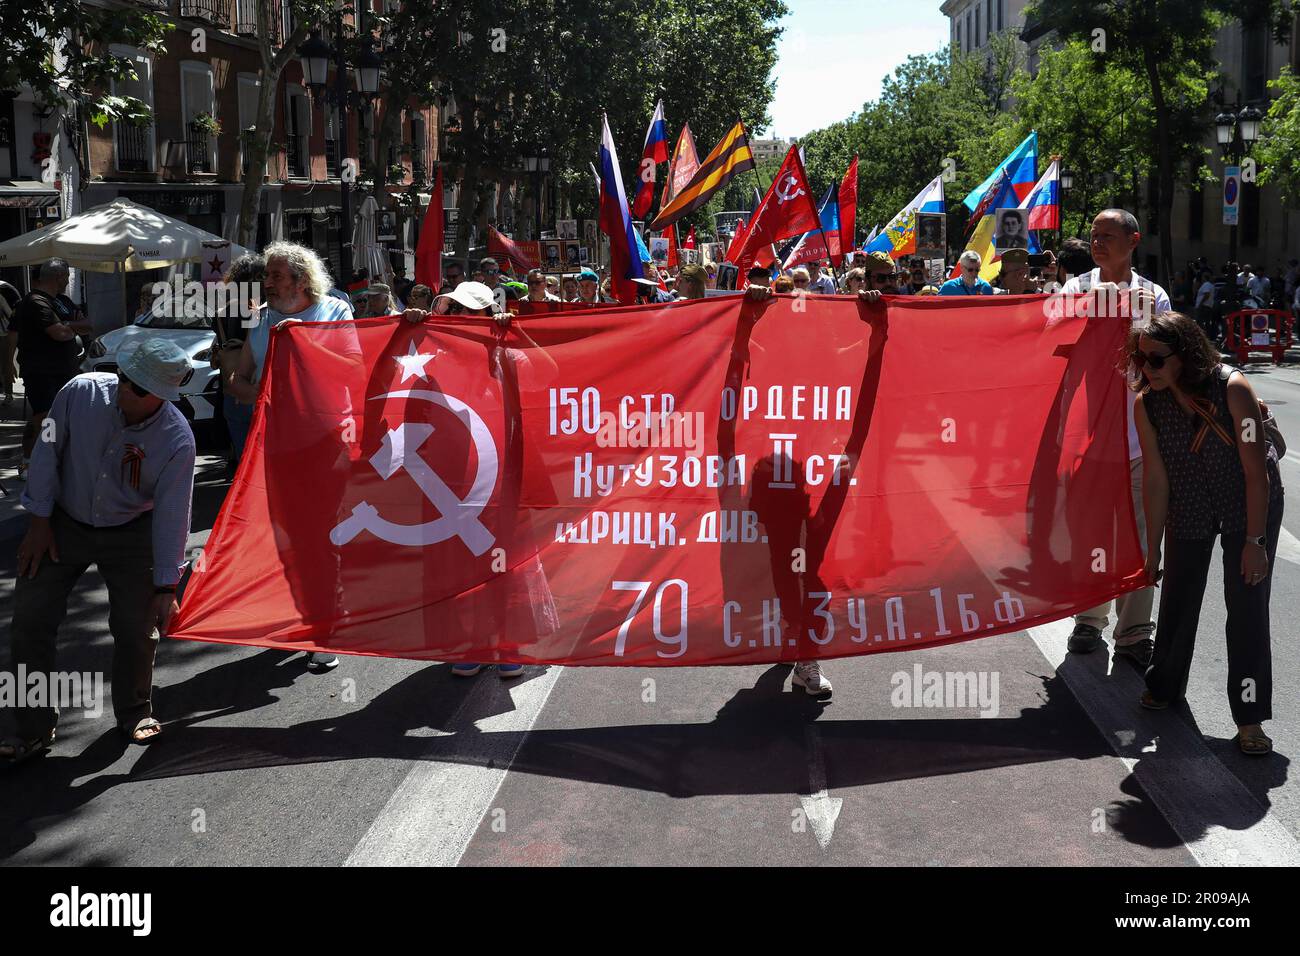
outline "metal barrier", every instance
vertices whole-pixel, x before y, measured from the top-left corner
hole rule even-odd
[[[1273,309],[1253,309],[1235,311],[1226,316],[1227,335],[1225,341],[1225,350],[1236,354],[1240,364],[1247,364],[1251,352],[1261,352],[1271,354],[1274,364],[1281,364],[1287,349],[1293,347],[1294,320],[1289,312]]]

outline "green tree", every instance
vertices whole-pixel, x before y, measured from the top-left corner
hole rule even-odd
[[[589,167],[598,154],[601,114],[607,113],[629,192],[634,189],[646,124],[658,98],[662,97],[672,134],[689,120],[701,148],[707,150],[740,116],[751,130],[766,126],[779,18],[786,12],[781,0],[762,0],[736,8],[701,5],[685,0],[612,0],[596,5],[577,0],[520,0],[507,6],[485,0],[424,0],[403,5],[385,26],[385,66],[392,85],[390,105],[453,96],[458,110],[441,158],[460,187],[460,222],[485,224],[494,184],[520,176],[523,156],[543,152],[548,155],[561,206],[580,219],[596,217],[596,192]],[[457,253],[467,253],[470,232],[465,227],[458,236]]]
[[[994,35],[987,53],[962,56],[952,49],[911,57],[883,81],[880,98],[864,104],[861,111],[841,122],[809,134],[804,140],[809,178],[820,196],[831,183],[838,182],[853,155],[859,155],[858,222],[863,232],[889,221],[923,186],[946,169],[952,171],[944,189],[951,209],[948,235],[955,245],[965,222],[965,211],[959,202],[1017,143],[1015,117],[1001,110],[1011,94],[1013,81],[1023,65],[1015,42],[1008,36]]]
[[[131,4],[101,9],[76,0],[43,0],[38,4],[27,2],[0,3],[0,91],[16,92],[26,84],[38,99],[50,104],[70,103],[101,128],[110,121],[146,122],[151,114],[147,104],[133,97],[112,94],[111,83],[136,78],[131,59],[112,53],[109,44],[120,44],[162,54],[165,33],[172,28],[159,17]]]
[[[1203,156],[1202,139],[1208,120],[1208,80],[1215,72],[1214,42],[1218,29],[1234,16],[1248,26],[1266,23],[1277,38],[1285,35],[1291,20],[1290,0],[1147,0],[1141,3],[1112,0],[1035,0],[1026,13],[1051,25],[1063,39],[1083,41],[1094,54],[1094,69],[1099,73],[1112,69],[1127,70],[1144,82],[1150,102],[1152,138],[1143,144],[1154,156],[1157,181],[1156,217],[1159,224],[1161,275],[1166,281],[1172,274],[1171,212],[1177,169]]]
[[[1284,67],[1278,79],[1270,82],[1269,87],[1276,94],[1262,124],[1261,137],[1254,149],[1254,155],[1259,166],[1259,183],[1277,185],[1285,202],[1291,207],[1300,202],[1300,79],[1288,67]]]
[[[290,0],[294,30],[286,37],[281,38],[282,0],[257,0],[256,42],[260,57],[258,102],[254,126],[239,132],[247,162],[244,173],[236,242],[252,249],[256,238],[257,210],[271,150],[275,107],[281,73],[290,60],[298,56],[298,49],[313,27],[326,21],[333,7],[331,0]]]
[[[1013,86],[1016,107],[1012,138],[1017,140],[1037,129],[1043,168],[1049,155],[1060,154],[1064,165],[1074,173],[1075,188],[1064,198],[1062,232],[1071,235],[1081,235],[1104,201],[1106,174],[1113,173],[1121,186],[1144,183],[1154,164],[1146,145],[1153,140],[1153,112],[1146,84],[1131,71],[1110,63],[1097,70],[1092,51],[1081,41],[1069,41],[1057,50],[1044,49],[1037,74],[1020,73]],[[1134,187],[1124,192],[1122,201],[1136,210],[1141,191]]]

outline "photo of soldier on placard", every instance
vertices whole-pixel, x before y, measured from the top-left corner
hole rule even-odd
[[[997,209],[996,218],[995,249],[999,252],[1009,249],[1028,249],[1028,238],[1024,211],[1016,208]]]
[[[582,221],[583,241],[584,247],[593,248],[597,245],[597,222],[594,220],[586,220]]]
[[[576,266],[581,264],[579,245],[577,241],[567,241],[565,245],[566,259],[566,263],[571,266]]]
[[[658,265],[662,265],[666,264],[668,255],[668,239],[665,237],[654,237],[650,239],[649,250],[652,261]]]
[[[558,269],[561,261],[561,247],[555,243],[546,243],[544,247],[545,259],[545,267],[550,270]]]
[[[557,238],[568,240],[577,240],[577,220],[557,220]]]
[[[945,222],[946,218],[943,214],[923,213],[917,215],[917,256],[923,259],[943,258],[945,254]]]

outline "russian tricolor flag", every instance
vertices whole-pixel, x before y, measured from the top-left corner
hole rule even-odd
[[[599,158],[600,194],[599,228],[610,238],[610,273],[612,292],[621,303],[632,303],[635,298],[635,283],[631,280],[644,277],[640,255],[635,253],[638,243],[628,205],[614,144],[607,117],[602,114],[603,127]]]
[[[639,185],[632,208],[635,219],[643,220],[650,209],[655,185],[657,164],[668,162],[668,154],[666,124],[662,99],[657,104],[647,132],[641,162],[638,169]]]
[[[1060,161],[1055,159],[1019,207],[1029,211],[1027,226],[1028,230],[1054,230],[1060,227],[1059,177]]]

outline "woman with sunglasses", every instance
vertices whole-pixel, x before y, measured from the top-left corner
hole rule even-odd
[[[1154,650],[1141,703],[1149,709],[1164,709],[1184,696],[1215,536],[1222,539],[1229,703],[1238,731],[1236,742],[1244,754],[1259,755],[1270,753],[1273,745],[1260,725],[1272,717],[1269,606],[1272,569],[1282,521],[1283,494],[1276,452],[1264,429],[1262,407],[1244,374],[1220,364],[1218,353],[1192,318],[1170,311],[1129,332],[1130,385],[1138,394],[1134,414],[1145,463],[1144,497],[1148,550],[1145,575],[1153,586],[1161,577],[1161,545],[1165,546],[1163,581]]]

